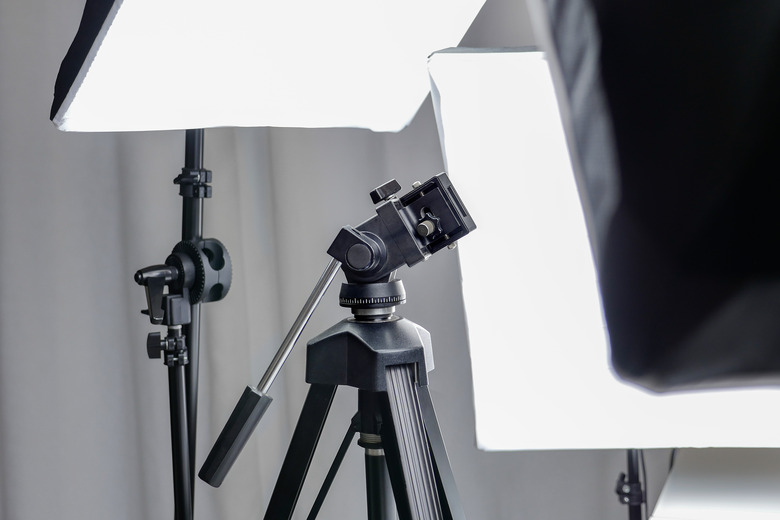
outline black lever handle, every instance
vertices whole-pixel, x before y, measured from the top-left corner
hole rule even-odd
[[[178,270],[173,267],[165,265],[155,265],[140,270],[135,274],[134,278],[137,284],[144,286],[147,300],[147,309],[141,312],[150,316],[151,323],[155,324],[161,324],[164,317],[164,310],[162,306],[165,286],[178,278]]]

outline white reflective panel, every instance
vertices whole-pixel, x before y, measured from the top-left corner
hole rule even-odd
[[[478,226],[459,246],[473,372],[478,445],[485,450],[626,448],[705,446],[780,446],[780,419],[772,412],[780,401],[780,393],[763,389],[655,396],[617,381],[609,368],[607,340],[589,242],[547,62],[541,52],[446,52],[434,54],[429,61],[437,116],[448,172]]]
[[[432,51],[458,44],[485,0],[406,0],[387,2],[356,0],[289,0],[282,2],[248,0],[117,0],[110,17],[113,21],[105,28],[54,122],[63,131],[123,131],[235,126],[359,127],[380,131],[398,131],[409,123],[429,91],[426,61]]]
[[[664,486],[650,520],[775,520],[780,517],[780,495],[777,491],[780,487],[780,452],[775,449],[710,449],[706,450],[682,450],[676,456],[674,466]]]

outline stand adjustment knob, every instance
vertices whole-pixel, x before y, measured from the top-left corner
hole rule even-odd
[[[149,333],[147,337],[147,351],[149,359],[160,359],[163,351],[165,347],[165,340],[161,339],[161,335],[158,331],[154,333]]]
[[[165,353],[164,364],[170,367],[185,365],[189,362],[189,360],[185,338],[181,334],[180,327],[169,327],[169,334],[166,338],[162,338],[160,332],[149,333],[147,337],[147,354],[150,359],[159,359],[163,357],[163,353]]]

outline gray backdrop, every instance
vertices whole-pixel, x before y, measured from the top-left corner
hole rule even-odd
[[[123,134],[63,134],[47,120],[55,76],[80,19],[84,0],[0,0],[0,520],[113,518],[120,519],[170,518],[173,511],[166,367],[146,358],[145,337],[153,329],[139,312],[145,305],[143,290],[133,283],[132,274],[139,268],[163,261],[180,234],[180,198],[171,182],[183,164],[183,132]],[[214,171],[214,197],[206,203],[205,235],[219,238],[231,249],[235,281],[226,301],[204,306],[198,451],[201,462],[245,385],[256,383],[328,259],[323,252],[341,225],[358,223],[372,214],[368,191],[393,176],[407,186],[443,170],[431,103],[427,101],[410,127],[398,134],[377,134],[360,130],[220,129],[206,132],[206,166]],[[399,313],[426,327],[433,335],[436,366],[430,383],[468,518],[618,520],[628,514],[613,494],[614,479],[624,467],[623,451],[483,453],[475,449],[470,375],[456,253],[442,252],[414,269],[401,271],[410,300]],[[220,490],[197,481],[196,519],[246,519],[259,517],[267,501],[307,387],[303,382],[304,348],[298,348],[272,391],[275,402]],[[527,45],[534,42],[523,2],[490,0],[462,44],[487,47]],[[364,518],[362,452],[353,448],[320,516],[326,519]],[[357,403],[353,390],[339,391],[310,480],[320,482]],[[304,341],[344,316],[331,290],[306,332]],[[667,452],[651,454],[652,497],[658,494]],[[314,491],[307,488],[301,501],[310,504]]]

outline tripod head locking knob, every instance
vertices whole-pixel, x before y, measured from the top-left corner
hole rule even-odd
[[[374,234],[369,232],[360,232],[348,227],[344,227],[339,234],[343,243],[342,247],[346,252],[344,259],[347,266],[351,269],[360,272],[369,272],[382,264],[386,257],[385,250],[385,246],[382,240]]]
[[[401,190],[400,184],[394,179],[389,181],[371,191],[370,196],[374,204],[377,204],[383,201],[389,200],[394,195]]]

